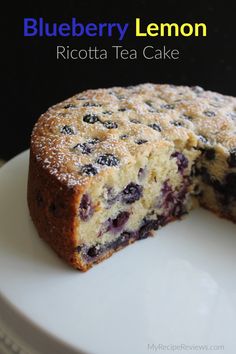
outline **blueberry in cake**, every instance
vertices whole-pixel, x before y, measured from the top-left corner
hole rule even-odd
[[[117,87],[109,89],[88,90],[52,107],[40,117],[33,130],[31,142],[28,187],[28,202],[31,216],[40,236],[49,243],[58,254],[74,267],[84,271],[132,242],[148,237],[157,229],[189,212],[195,205],[199,204],[224,217],[236,222],[236,98],[204,90],[199,87],[189,87],[165,85],[144,84],[125,88]]]

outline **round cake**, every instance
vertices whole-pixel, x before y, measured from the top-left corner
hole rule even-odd
[[[236,221],[236,98],[204,90],[199,87],[189,87],[169,85],[144,84],[125,88],[117,87],[107,89],[89,90],[78,94],[50,108],[40,117],[33,130],[31,139],[28,187],[28,203],[31,216],[40,236],[64,259],[75,268],[85,271],[92,266],[133,242],[153,235],[153,231],[174,220],[179,219],[194,207],[200,205],[211,210],[220,216]]]

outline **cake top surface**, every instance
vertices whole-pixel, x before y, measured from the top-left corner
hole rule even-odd
[[[199,146],[220,145],[226,152],[236,148],[236,98],[205,90],[198,86],[192,87],[183,86],[148,84],[135,85],[126,88],[118,87],[107,89],[88,90],[78,94],[50,108],[40,117],[33,130],[31,141],[31,148],[36,158],[47,169],[60,180],[70,186],[83,184],[91,177],[108,168],[115,168],[134,159],[136,154],[156,143],[164,142],[178,146],[190,144],[194,147]]]

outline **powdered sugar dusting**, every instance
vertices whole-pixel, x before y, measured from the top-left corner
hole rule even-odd
[[[70,187],[87,183],[90,178],[95,178],[103,169],[118,168],[132,160],[145,149],[162,140],[173,142],[180,141],[184,144],[194,136],[196,141],[202,136],[226,149],[230,149],[236,146],[236,98],[222,95],[214,92],[206,91],[199,87],[190,87],[167,85],[143,84],[126,88],[116,87],[108,89],[89,90],[76,95],[52,107],[40,117],[33,130],[31,144],[31,149],[38,162],[53,175]],[[119,162],[117,166],[100,165],[97,161],[105,154],[110,154]],[[96,172],[96,176],[86,176],[81,173],[82,166],[92,165]]]

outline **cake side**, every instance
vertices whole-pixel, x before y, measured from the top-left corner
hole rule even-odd
[[[34,223],[40,237],[46,241],[56,252],[62,258],[72,265],[74,261],[73,257],[76,244],[76,229],[77,219],[76,200],[79,193],[77,189],[73,188],[68,188],[68,186],[60,181],[54,176],[49,173],[36,158],[33,150],[31,150],[30,155],[27,198],[31,218]],[[79,268],[83,270],[83,262],[78,256],[76,261]]]

